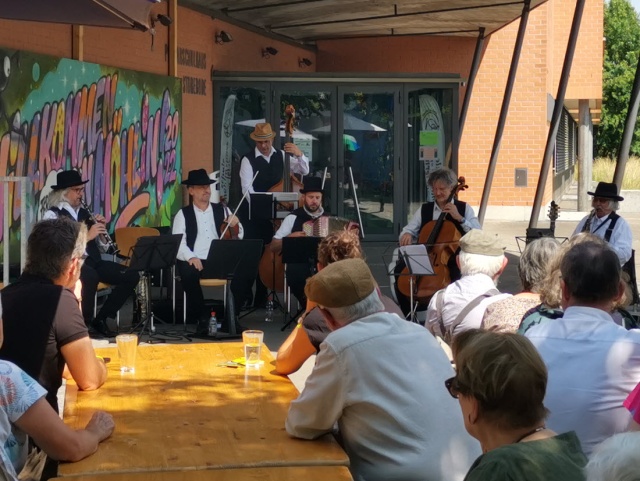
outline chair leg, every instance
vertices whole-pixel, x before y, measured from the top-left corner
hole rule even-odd
[[[186,297],[186,293],[187,292],[183,293],[183,323],[186,330],[186,314],[187,310],[186,305],[187,300]]]

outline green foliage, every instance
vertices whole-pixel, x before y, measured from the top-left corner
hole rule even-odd
[[[597,151],[599,155],[616,157],[623,131],[640,50],[640,23],[636,12],[628,0],[611,0],[605,5],[604,18],[604,31],[606,42],[603,77],[603,101],[601,122],[597,138]],[[640,155],[640,126],[636,126],[636,130],[631,147],[631,154]]]

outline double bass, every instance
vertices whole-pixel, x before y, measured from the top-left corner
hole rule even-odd
[[[425,224],[419,232],[418,244],[425,244],[430,261],[435,275],[421,276],[417,280],[416,276],[411,276],[407,266],[403,269],[397,281],[398,290],[407,297],[411,296],[411,278],[413,278],[413,298],[420,303],[427,303],[434,294],[451,283],[451,277],[448,265],[449,261],[455,254],[459,246],[459,241],[463,234],[452,221],[446,219],[448,213],[442,212],[437,220],[433,220]],[[458,182],[447,199],[446,204],[450,203],[459,192],[467,188],[464,177],[459,177]]]
[[[280,292],[284,291],[284,266],[281,256],[272,252],[267,243],[259,265],[259,273],[260,279],[269,291],[273,291]],[[270,188],[267,192],[298,192],[302,189],[303,185],[290,171],[290,154],[285,151],[284,162],[283,175],[281,180]],[[285,144],[292,142],[292,137],[294,129],[295,115],[295,109],[293,105],[288,105],[285,109]]]

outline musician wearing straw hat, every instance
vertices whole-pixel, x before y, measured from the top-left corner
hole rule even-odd
[[[276,254],[280,254],[282,250],[282,239],[285,237],[302,237],[306,235],[303,229],[305,222],[315,220],[325,215],[322,205],[323,194],[322,183],[322,179],[315,177],[309,177],[305,179],[304,187],[299,191],[303,196],[304,203],[303,207],[296,209],[284,219],[278,231],[276,232],[270,245],[270,249]],[[293,294],[302,306],[306,305],[306,298],[304,294],[304,288],[306,279],[312,275],[314,266],[306,263],[304,264],[287,264],[286,278]]]
[[[283,150],[276,150],[273,146],[273,141],[276,135],[269,123],[258,123],[250,135],[256,146],[254,151],[247,153],[241,162],[240,177],[243,194],[247,191],[251,193],[258,192],[266,192],[283,179],[284,159],[285,153],[291,154],[290,163],[290,172],[296,174],[307,175],[309,171],[309,160],[294,143],[286,143]],[[258,176],[252,182],[255,172],[259,172]]]
[[[221,238],[226,228],[225,223],[231,228],[238,228],[238,238],[242,239],[244,235],[244,230],[237,217],[232,215],[228,207],[220,203],[211,203],[211,185],[214,181],[209,178],[205,169],[190,170],[187,179],[181,183],[187,187],[192,203],[182,208],[176,215],[173,222],[172,233],[182,235],[181,243],[178,251],[176,264],[187,299],[187,320],[198,324],[198,330],[206,331],[208,315],[205,308],[204,298],[200,284],[200,278],[203,271],[212,241]],[[246,289],[246,280],[240,275],[236,275],[230,287],[236,303],[241,302],[240,296]],[[243,289],[237,289],[240,284]]]
[[[625,199],[618,194],[618,189],[615,183],[599,182],[594,192],[586,192],[593,196],[592,203],[593,209],[589,215],[582,219],[574,231],[573,235],[583,232],[589,232],[605,240],[618,256],[622,267],[632,256],[632,232],[627,221],[616,212],[619,208],[619,202]]]
[[[249,137],[255,142],[255,148],[242,158],[239,175],[243,194],[267,192],[282,180],[284,172],[285,153],[290,154],[290,173],[304,175],[309,174],[309,160],[299,148],[293,143],[286,143],[283,150],[276,150],[273,146],[273,141],[276,135],[272,128],[270,123],[257,123]],[[246,227],[246,239],[262,239],[265,246],[271,242],[273,235],[273,227],[270,221],[266,219],[249,219],[248,203],[243,203],[237,214]],[[258,276],[256,280],[256,290],[254,306],[261,306],[266,302],[267,290]],[[255,180],[253,178],[257,172]]]
[[[45,212],[43,219],[55,219],[59,217],[67,217],[79,222],[87,223],[88,229],[86,249],[87,258],[82,266],[80,277],[82,284],[82,312],[86,324],[101,335],[109,337],[115,336],[115,332],[111,331],[107,323],[107,319],[115,319],[117,313],[134,291],[139,281],[139,274],[134,271],[127,271],[125,266],[116,262],[102,259],[101,253],[107,251],[108,245],[105,241],[104,236],[107,232],[105,224],[105,218],[99,214],[93,214],[83,207],[83,198],[86,184],[88,180],[83,181],[79,172],[75,170],[58,171],[56,185],[52,185],[52,191],[48,198],[49,209]],[[95,296],[99,282],[103,282],[112,285],[112,290],[94,320]]]

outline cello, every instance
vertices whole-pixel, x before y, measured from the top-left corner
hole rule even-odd
[[[449,261],[455,254],[459,246],[459,241],[463,234],[452,221],[446,219],[447,213],[442,212],[438,218],[427,223],[421,228],[417,244],[425,244],[430,261],[435,275],[422,276],[418,279],[410,274],[408,267],[403,269],[397,281],[398,290],[407,297],[411,296],[411,278],[413,278],[413,298],[422,304],[427,303],[434,294],[451,283],[451,278],[448,265]],[[446,204],[450,203],[459,192],[467,188],[464,177],[459,177],[458,182],[447,199]]]

